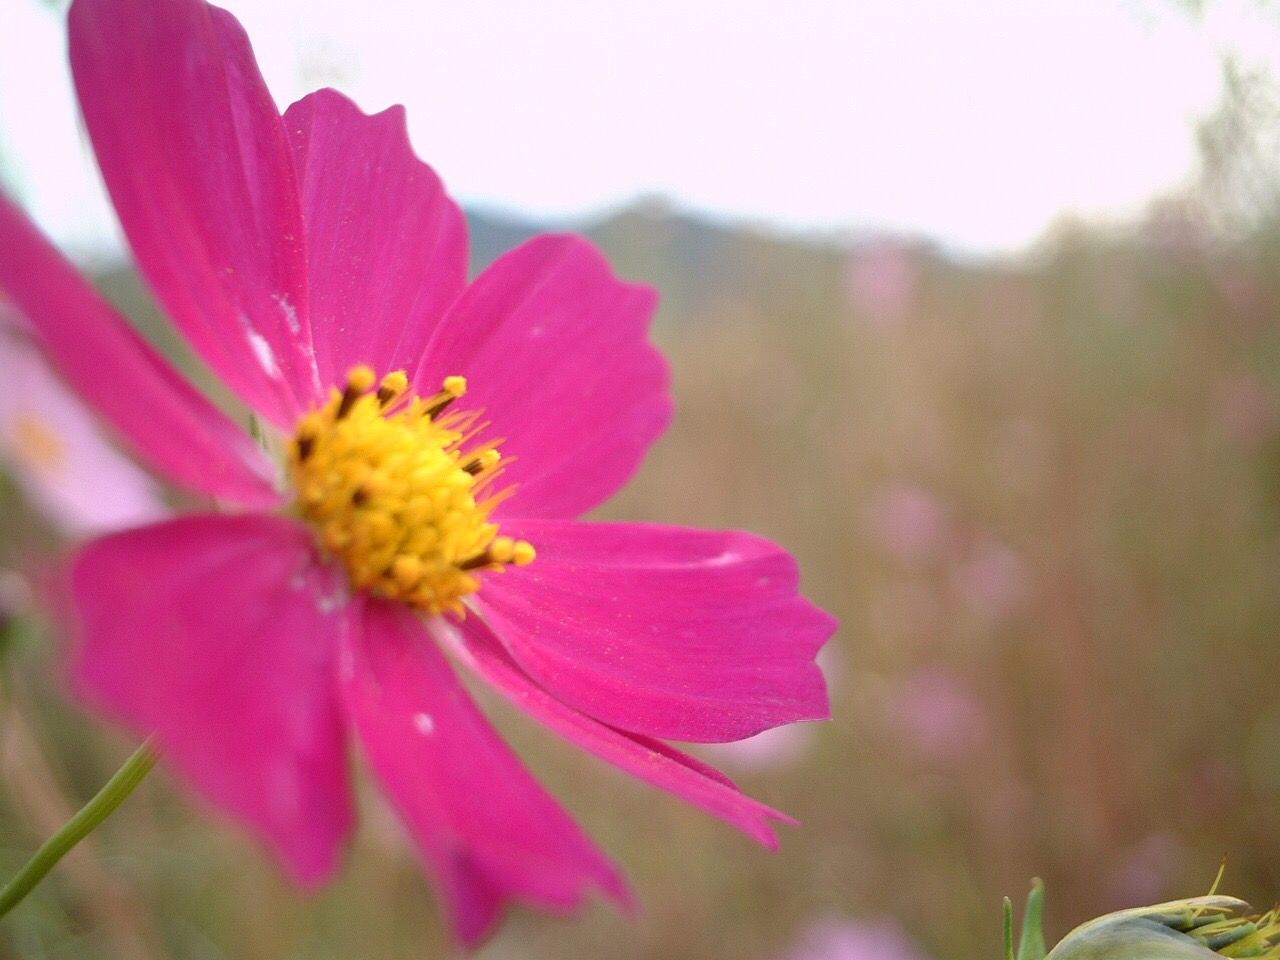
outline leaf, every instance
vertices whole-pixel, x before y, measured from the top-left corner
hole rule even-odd
[[[1046,948],[1043,930],[1043,913],[1045,893],[1043,881],[1037,878],[1032,881],[1032,887],[1027,899],[1024,912],[1016,960],[1045,960]]]

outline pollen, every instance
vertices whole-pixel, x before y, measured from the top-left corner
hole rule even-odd
[[[477,413],[450,409],[467,392],[465,377],[447,376],[436,395],[411,397],[409,380],[401,370],[380,379],[367,365],[351,369],[342,390],[333,389],[327,403],[302,419],[289,451],[289,470],[297,492],[297,511],[312,525],[322,546],[343,563],[353,588],[406,603],[432,614],[465,612],[461,601],[480,587],[479,575],[533,562],[536,554],[532,544],[501,535],[490,514],[510,490],[494,490],[504,466],[497,442],[475,442],[485,427]]]
[[[13,425],[12,445],[15,456],[33,469],[47,473],[55,472],[65,468],[67,459],[66,446],[54,427],[42,418],[28,414],[19,417]]]

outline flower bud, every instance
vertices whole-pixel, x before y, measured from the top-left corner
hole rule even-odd
[[[1275,910],[1259,915],[1244,901],[1225,896],[1210,895],[1111,913],[1081,925],[1066,936],[1050,951],[1046,960],[1212,960],[1218,957],[1280,959],[1280,923]]]

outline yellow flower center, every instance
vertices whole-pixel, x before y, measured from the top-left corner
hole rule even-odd
[[[13,427],[13,443],[15,456],[32,468],[47,473],[53,473],[66,468],[67,454],[65,445],[56,430],[45,420],[30,413],[18,417]]]
[[[408,379],[402,371],[385,376],[375,391],[376,375],[369,367],[359,366],[350,371],[344,391],[333,390],[327,404],[302,419],[289,452],[289,468],[297,493],[297,510],[317,531],[321,543],[344,563],[353,587],[413,605],[430,613],[463,612],[461,599],[479,589],[478,572],[531,563],[536,554],[531,544],[502,536],[488,517],[507,492],[489,493],[502,468],[497,442],[473,443],[483,427],[476,412],[456,413],[447,408],[467,390],[464,377],[446,377],[440,392],[428,398],[408,397]]]

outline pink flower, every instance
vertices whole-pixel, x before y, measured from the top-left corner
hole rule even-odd
[[[710,760],[736,771],[745,772],[772,770],[789,766],[803,759],[813,747],[812,729],[809,725],[794,724],[771,729],[743,740],[708,745],[700,752]]]
[[[1117,858],[1118,866],[1109,879],[1107,894],[1110,901],[1121,907],[1156,901],[1162,897],[1182,851],[1176,836],[1170,833],[1151,833],[1118,854]]]
[[[681,796],[772,846],[778,813],[744,796],[723,775],[661,741],[727,741],[828,712],[816,654],[835,622],[798,595],[796,564],[780,547],[749,534],[576,521],[626,482],[671,416],[666,364],[646,339],[655,294],[617,280],[595,248],[575,236],[541,236],[504,256],[468,287],[464,216],[409,146],[401,109],[367,117],[338,93],[323,89],[278,114],[237,21],[201,0],[75,0],[70,13],[70,56],[87,128],[138,265],[196,352],[261,418],[268,438],[261,446],[181,379],[72,269],[12,206],[0,200],[0,285],[28,318],[44,352],[149,468],[222,508],[108,536],[87,546],[75,561],[74,588],[81,633],[74,671],[85,697],[141,734],[154,731],[174,768],[207,798],[248,825],[304,884],[332,874],[353,821],[344,746],[352,733],[437,878],[460,938],[481,939],[512,898],[568,911],[596,887],[625,901],[621,876],[499,740],[456,679],[445,651],[558,734],[643,780]]]
[[[92,414],[54,374],[36,348],[8,317],[0,300],[0,382],[6,386],[0,392],[0,461],[12,474],[30,501],[65,535],[75,538],[103,533],[161,519],[169,514],[156,484],[105,438]]]
[[[888,239],[873,242],[861,247],[851,254],[846,269],[846,287],[850,305],[876,326],[889,327],[902,323],[910,314],[917,296],[921,272],[914,252],[908,244]]]
[[[903,561],[923,563],[936,558],[943,548],[949,532],[949,523],[946,509],[938,497],[924,489],[908,485],[896,485],[886,489],[871,500],[864,513],[865,526],[878,545],[888,553]]]
[[[925,668],[907,679],[894,703],[894,720],[908,742],[921,752],[939,760],[958,759],[962,761],[980,747],[986,736],[986,718],[979,704],[953,675],[940,668]]]
[[[1015,611],[1028,592],[1029,575],[1024,562],[1016,551],[997,538],[983,536],[973,547],[968,557],[958,566],[953,575],[953,583],[958,592],[972,610],[992,622],[1002,621]]]
[[[794,949],[784,955],[785,960],[927,960],[906,935],[899,924],[893,920],[857,921],[839,918],[830,918],[816,921],[811,924]]]

